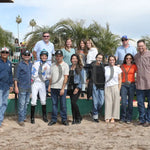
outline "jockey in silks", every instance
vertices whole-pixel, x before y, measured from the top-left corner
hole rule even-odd
[[[37,96],[39,92],[40,101],[42,106],[42,110],[43,120],[44,122],[48,122],[46,112],[46,90],[45,81],[50,79],[50,65],[46,62],[48,57],[48,53],[44,48],[40,53],[40,60],[35,62],[32,67],[32,74],[31,81],[32,79],[32,84],[31,89],[32,87],[32,92],[31,109],[31,123],[34,124],[35,122],[34,115],[35,109],[36,104],[37,106]]]

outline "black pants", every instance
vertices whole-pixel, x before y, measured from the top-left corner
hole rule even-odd
[[[74,95],[72,91],[72,94],[70,94],[71,103],[72,111],[73,120],[77,120],[82,118],[81,117],[78,105],[77,106],[77,101],[81,92],[80,88],[78,92],[78,93]]]

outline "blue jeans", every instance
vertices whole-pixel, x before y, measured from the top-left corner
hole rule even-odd
[[[51,120],[54,122],[58,121],[57,120],[58,108],[58,100],[60,100],[60,113],[62,120],[62,122],[67,120],[67,111],[66,102],[66,98],[67,90],[65,90],[64,95],[60,96],[60,89],[52,89],[51,87],[51,92],[52,106],[52,116]]]
[[[7,108],[8,101],[9,91],[9,90],[4,91],[6,90],[0,90],[0,127],[1,125],[1,124],[4,119],[4,114]]]
[[[18,95],[18,121],[21,122],[22,122],[26,119],[27,109],[28,103],[29,105],[30,95],[32,93],[28,92],[20,92]]]
[[[93,117],[94,119],[98,119],[98,113],[103,105],[104,103],[104,90],[97,89],[96,85],[94,83],[93,85],[93,89],[92,93],[93,101]]]
[[[142,123],[149,122],[150,124],[150,90],[138,90],[137,88],[136,93],[138,103],[139,117],[139,121]],[[145,98],[146,96],[147,98],[148,106],[146,110],[145,109],[145,104],[144,106]]]
[[[133,101],[135,90],[135,83],[132,83],[129,85],[122,84],[121,89],[120,93],[121,91],[121,120],[124,121],[130,121],[132,120],[133,106]],[[127,104],[127,99],[128,101],[128,107]],[[128,95],[128,100],[127,98]]]

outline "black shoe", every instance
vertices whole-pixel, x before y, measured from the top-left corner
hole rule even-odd
[[[80,124],[81,122],[80,118],[79,120],[78,118],[76,121],[76,124]]]
[[[150,123],[149,122],[145,122],[143,125],[143,127],[149,127],[150,125]]]
[[[80,121],[82,121],[82,116],[80,116]]]
[[[76,124],[76,120],[75,119],[72,121],[72,125],[75,124]]]
[[[134,125],[144,125],[144,123],[143,123],[139,121],[139,122]]]
[[[48,122],[48,121],[47,117],[43,116],[43,120],[44,122]]]
[[[80,116],[80,117],[76,119],[76,124],[80,124],[82,120],[82,116]]]
[[[43,120],[44,122],[48,122],[47,117],[43,116]]]
[[[94,119],[93,118],[94,122],[99,123],[99,120],[98,119]]]
[[[31,118],[31,123],[34,124],[35,124],[35,119],[33,118]]]
[[[65,121],[63,121],[62,124],[66,126],[70,125],[69,124],[67,120]]]
[[[48,126],[52,126],[53,125],[57,123],[53,121],[52,122],[51,120],[48,124]]]

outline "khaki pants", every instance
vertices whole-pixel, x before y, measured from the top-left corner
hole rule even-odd
[[[118,85],[113,85],[115,86],[105,87],[105,120],[108,119],[114,118],[115,119],[120,119],[120,94],[119,90]]]

